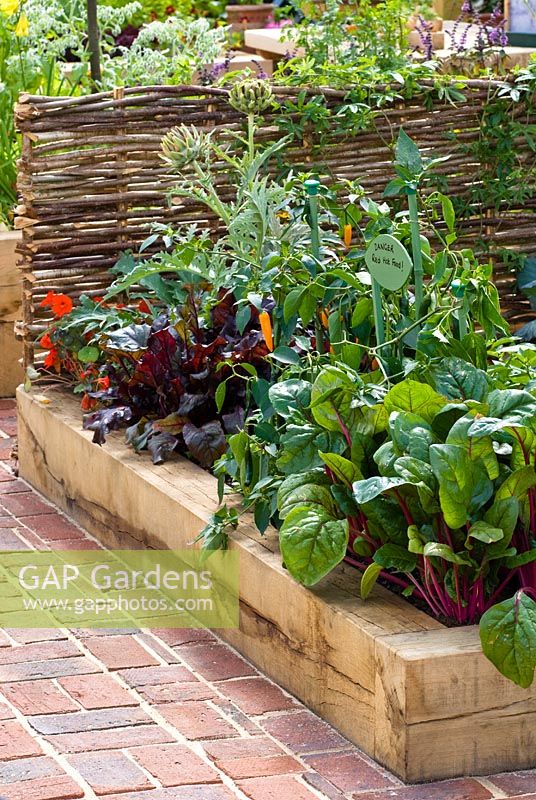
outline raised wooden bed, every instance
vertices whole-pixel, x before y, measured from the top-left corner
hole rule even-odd
[[[20,362],[22,355],[22,343],[16,339],[14,331],[14,322],[21,318],[22,290],[22,277],[17,267],[18,257],[16,253],[16,247],[22,237],[20,232],[0,231],[0,383],[0,397],[10,397],[14,396],[16,388],[23,378],[23,371]]]
[[[367,752],[406,781],[415,781],[536,766],[534,735],[536,727],[536,686],[524,691],[504,679],[481,654],[476,628],[448,629],[380,586],[365,604],[358,597],[358,572],[343,565],[312,591],[296,584],[281,565],[275,532],[260,538],[250,521],[241,522],[231,545],[241,553],[241,629],[220,631],[222,636],[252,661]],[[216,507],[216,481],[212,476],[183,459],[157,467],[125,446],[122,433],[112,435],[102,449],[91,443],[91,433],[82,431],[79,404],[72,396],[51,392],[48,406],[18,389],[20,475],[73,516],[107,545],[137,548],[141,546],[180,548],[188,545]]]
[[[233,32],[240,32],[252,28],[263,28],[273,16],[275,8],[271,3],[264,4],[226,5],[227,21],[231,26]]]

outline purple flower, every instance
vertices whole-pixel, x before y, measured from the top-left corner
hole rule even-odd
[[[265,80],[269,77],[268,76],[267,74],[259,63],[256,59],[251,59],[256,68],[258,73],[257,77],[260,79]]]

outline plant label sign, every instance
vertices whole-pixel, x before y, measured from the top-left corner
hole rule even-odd
[[[368,246],[365,256],[365,261],[372,278],[384,288],[390,291],[395,291],[401,288],[407,281],[413,270],[413,264],[409,254],[404,246],[394,237],[388,234],[379,234]]]

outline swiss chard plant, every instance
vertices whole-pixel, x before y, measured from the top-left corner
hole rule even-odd
[[[282,521],[279,538],[284,562],[295,579],[312,586],[345,558],[363,570],[360,593],[367,598],[379,576],[428,607],[431,613],[454,624],[476,624],[480,619],[483,650],[503,673],[522,686],[530,685],[536,663],[536,471],[536,397],[521,389],[494,389],[486,372],[452,357],[427,370],[424,382],[409,378],[393,386],[379,403],[345,374],[327,368],[312,385],[309,404],[319,445],[322,435],[331,437],[336,446],[319,449],[307,470],[294,469],[278,488],[278,511]],[[277,461],[284,467],[286,455],[284,451]]]

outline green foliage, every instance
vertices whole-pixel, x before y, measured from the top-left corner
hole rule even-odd
[[[536,603],[521,589],[515,596],[494,606],[486,612],[482,618],[480,628],[480,637],[484,653],[501,673],[523,688],[528,688],[532,683],[536,666]]]

